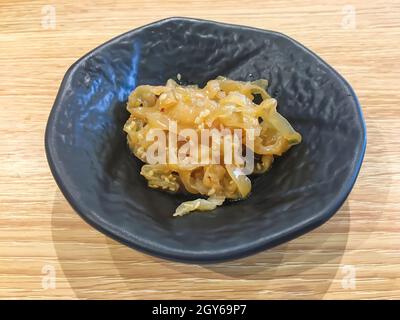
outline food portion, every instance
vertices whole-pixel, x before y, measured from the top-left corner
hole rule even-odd
[[[213,210],[227,199],[245,199],[251,191],[251,182],[247,175],[265,173],[271,166],[275,156],[280,156],[292,146],[301,142],[301,135],[295,131],[286,119],[277,112],[277,101],[266,93],[267,80],[261,80],[250,82],[235,81],[221,77],[209,81],[202,89],[197,86],[181,86],[171,79],[163,86],[140,85],[131,94],[128,101],[127,108],[131,115],[124,127],[130,148],[135,156],[145,163],[142,167],[141,174],[147,179],[149,187],[161,189],[170,192],[186,191],[193,194],[200,194],[201,198],[183,203],[176,209],[175,216],[180,216],[196,210],[203,211]],[[218,145],[216,137],[228,138]],[[159,148],[154,152],[156,140]],[[233,148],[226,148],[230,144]]]

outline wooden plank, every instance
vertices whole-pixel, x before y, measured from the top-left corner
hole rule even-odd
[[[400,53],[397,47],[400,40],[400,2],[384,0],[370,1],[352,0],[350,8],[347,1],[245,1],[224,0],[218,1],[137,1],[17,1],[1,0],[0,6],[0,206],[0,298],[163,298],[252,298],[256,299],[303,298],[400,298],[400,254],[399,250],[400,238],[400,151],[398,146],[400,109],[399,105]],[[90,227],[77,216],[64,199],[51,176],[45,157],[43,138],[46,121],[61,80],[66,70],[74,61],[94,47],[121,33],[142,25],[169,16],[190,16],[246,25],[279,31],[288,34],[312,49],[344,75],[353,86],[359,97],[367,123],[368,143],[365,161],[355,188],[339,213],[327,223],[314,231],[284,245],[245,259],[221,264],[204,266],[168,262],[142,254],[116,243]],[[51,4],[56,14],[55,29],[47,29],[43,15]],[[355,27],[344,17],[355,9]],[[53,274],[56,280],[53,287],[46,277]],[[349,277],[353,272],[356,278],[354,284]]]

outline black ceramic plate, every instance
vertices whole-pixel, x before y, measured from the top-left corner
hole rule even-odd
[[[47,156],[51,170],[61,190],[74,209],[91,225],[115,239],[129,246],[160,257],[189,262],[213,262],[242,257],[290,240],[320,225],[332,216],[344,202],[356,179],[365,152],[366,134],[360,106],[352,89],[342,77],[321,59],[297,42],[279,33],[246,27],[185,18],[170,18],[130,31],[102,45],[80,59],[67,71],[49,118],[45,138]],[[128,117],[125,107],[128,95],[135,86],[142,84],[163,85],[167,79],[176,77],[177,73],[181,73],[183,82],[201,84],[220,75],[237,80],[267,79],[271,82],[268,90],[278,101],[278,109],[303,136],[303,141],[277,160],[268,173],[254,181],[252,194],[247,200],[229,203],[209,213],[196,213],[180,218],[173,218],[172,214],[177,206],[188,197],[181,195],[172,195],[148,188],[145,179],[139,174],[141,163],[129,152],[122,128]]]

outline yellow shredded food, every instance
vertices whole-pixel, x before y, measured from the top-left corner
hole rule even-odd
[[[227,199],[245,199],[252,189],[250,180],[243,170],[243,165],[232,163],[223,163],[224,149],[220,148],[221,155],[219,163],[163,163],[149,164],[147,157],[147,150],[154,142],[145,138],[153,130],[161,130],[168,136],[171,121],[176,122],[178,132],[186,128],[196,130],[200,142],[201,129],[241,129],[243,133],[241,144],[244,150],[250,151],[255,155],[254,174],[262,174],[270,168],[275,156],[280,156],[292,146],[301,142],[301,135],[295,131],[286,119],[276,111],[277,101],[269,96],[265,89],[267,85],[267,80],[259,80],[252,82],[243,82],[220,77],[211,80],[202,88],[195,86],[181,86],[171,79],[163,86],[140,85],[129,96],[127,108],[131,115],[124,127],[130,148],[135,156],[145,163],[141,169],[141,174],[147,179],[149,187],[174,192],[182,190],[208,197],[182,203],[176,210],[174,216],[180,216],[196,210],[203,211],[213,210]],[[247,145],[244,136],[249,129],[259,133],[255,136],[253,145]],[[262,99],[260,103],[255,102],[255,96]],[[166,150],[170,147],[167,140]],[[177,147],[181,145],[181,140]]]

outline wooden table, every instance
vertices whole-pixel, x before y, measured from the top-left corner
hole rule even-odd
[[[398,0],[304,1],[209,1],[205,0],[189,1],[44,1],[0,0],[0,298],[164,298],[252,298],[257,299],[296,298],[338,298],[400,298],[400,150],[399,145],[400,87],[400,4]],[[328,222],[316,230],[288,243],[248,258],[221,264],[202,266],[167,262],[132,250],[106,237],[83,222],[63,198],[50,173],[44,153],[44,133],[46,122],[61,80],[67,68],[82,55],[111,38],[136,27],[169,16],[190,16],[280,31],[296,39],[317,53],[333,66],[353,85],[362,105],[368,132],[367,152],[359,178],[350,196],[340,211]]]

